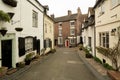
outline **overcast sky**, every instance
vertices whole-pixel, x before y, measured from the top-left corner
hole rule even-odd
[[[95,3],[96,0],[39,0],[39,2],[43,5],[48,5],[49,7],[49,12],[48,13],[49,15],[54,14],[56,18],[57,17],[67,15],[68,10],[71,10],[73,14],[74,13],[77,13],[77,8],[80,7],[82,12],[83,13],[87,13],[88,9],[88,7],[93,7]]]

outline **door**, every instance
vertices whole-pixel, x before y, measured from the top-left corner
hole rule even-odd
[[[2,66],[7,66],[5,67],[11,68],[12,66],[12,40],[4,40],[1,42],[2,50]]]
[[[67,47],[69,47],[69,40],[66,40],[65,45]]]

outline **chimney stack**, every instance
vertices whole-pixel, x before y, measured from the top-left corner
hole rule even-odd
[[[72,13],[69,9],[68,11],[68,15],[69,17]]]

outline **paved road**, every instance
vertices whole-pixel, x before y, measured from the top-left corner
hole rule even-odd
[[[49,55],[44,62],[40,63],[38,63],[33,66],[26,72],[20,75],[22,76],[18,77],[20,78],[15,80],[98,80],[90,71],[85,65],[82,61],[78,55],[76,50],[71,48],[67,49],[69,48],[61,48],[56,50],[58,51],[54,54]]]

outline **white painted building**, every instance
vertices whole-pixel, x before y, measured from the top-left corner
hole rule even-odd
[[[16,67],[16,63],[23,61],[25,57],[25,55],[30,53],[33,52],[36,54],[40,54],[41,50],[43,47],[43,17],[44,9],[42,5],[36,0],[17,0],[17,5],[16,7],[12,7],[9,3],[9,5],[3,2],[3,0],[1,0],[0,1],[0,10],[2,10],[7,13],[9,12],[14,13],[14,15],[10,22],[11,23],[4,23],[3,26],[1,24],[0,27],[6,27],[7,29],[8,30],[6,35],[4,36],[3,37],[0,33],[0,66],[6,66],[10,68],[13,67],[15,68]],[[15,28],[19,28],[19,27],[24,29],[20,32],[16,31]],[[4,0],[5,1],[10,1],[8,0]],[[14,1],[16,0],[12,0]]]
[[[118,41],[118,37],[117,30],[118,32],[118,27],[120,27],[120,0],[98,0],[95,5],[94,7],[95,9],[95,18],[96,22],[95,20],[96,34],[96,46],[98,47],[111,48],[115,46],[115,45]],[[101,54],[96,51],[96,56],[98,57],[103,61],[107,63],[108,63],[113,66],[113,65],[110,59]]]
[[[47,15],[48,6],[47,5],[47,9],[45,5],[45,9],[44,20],[44,42],[45,54],[49,53],[51,50],[52,49],[54,49],[54,22],[52,18],[53,17],[51,17]]]
[[[89,7],[88,12],[88,14],[86,15],[84,15],[84,21],[82,25],[83,30],[82,31],[83,46],[88,48],[93,56],[95,56],[95,30],[94,21],[95,23],[94,16],[95,16],[94,11],[92,7]]]

